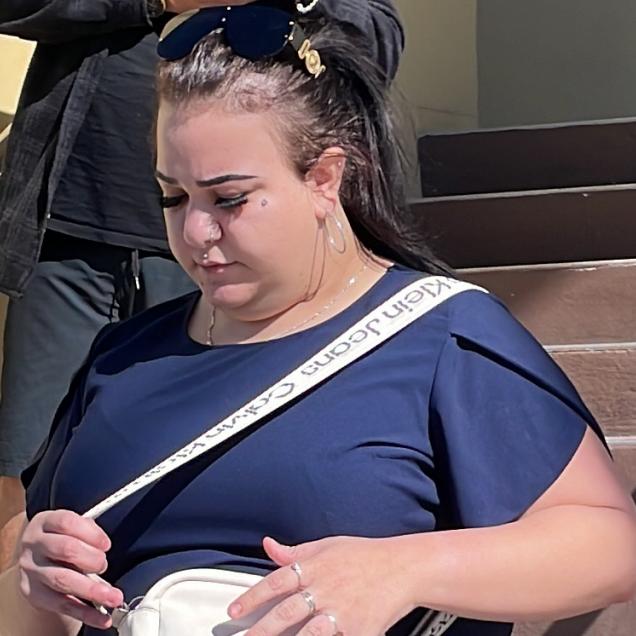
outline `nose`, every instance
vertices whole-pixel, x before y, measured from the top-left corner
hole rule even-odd
[[[184,221],[183,234],[185,242],[195,249],[207,249],[222,238],[222,228],[220,224],[212,214],[206,211],[195,209],[189,209],[186,214]]]

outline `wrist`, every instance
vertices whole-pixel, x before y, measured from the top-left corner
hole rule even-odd
[[[384,538],[379,541],[383,567],[379,572],[386,589],[390,589],[395,596],[393,605],[400,618],[407,615],[418,607],[422,606],[421,590],[426,588],[427,583],[424,579],[424,575],[428,561],[427,554],[415,539],[422,535],[402,535]]]
[[[448,533],[436,531],[399,536],[391,539],[391,566],[399,575],[398,583],[401,587],[402,601],[409,611],[419,607],[426,607],[432,609],[444,609],[442,599],[446,598],[450,572],[456,572],[455,556],[447,541]]]
[[[57,636],[66,636],[71,633],[64,628],[70,624],[70,619],[65,619],[58,615],[44,610],[37,609],[25,595],[20,584],[21,575],[18,566],[13,566],[0,574],[0,615],[2,619],[2,626],[7,626],[13,636],[26,636],[38,633],[45,633]]]

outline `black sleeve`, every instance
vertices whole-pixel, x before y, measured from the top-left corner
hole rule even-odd
[[[396,8],[392,0],[321,0],[316,8],[326,15],[342,22],[348,23],[367,37],[372,48],[375,61],[388,77],[392,79],[396,74],[405,43],[405,34]]]
[[[59,43],[93,35],[98,35],[132,27],[151,26],[147,13],[146,0],[0,0],[0,33],[19,37],[44,43]]]

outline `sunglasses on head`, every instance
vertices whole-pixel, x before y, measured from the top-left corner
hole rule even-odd
[[[185,12],[171,19],[164,28],[160,36],[158,47],[158,54],[163,60],[173,61],[187,56],[201,39],[216,31],[222,31],[227,44],[235,54],[252,61],[260,60],[276,56],[283,52],[287,46],[291,46],[299,59],[303,61],[309,74],[316,78],[327,69],[321,62],[320,54],[312,46],[310,40],[288,12],[273,7],[252,5],[240,5],[224,7],[209,7]]]

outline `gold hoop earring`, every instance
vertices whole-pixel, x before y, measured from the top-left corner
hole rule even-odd
[[[344,254],[347,249],[347,243],[343,225],[334,213],[331,212],[326,215],[324,223],[325,223],[325,229],[328,243],[334,250],[337,254]],[[330,220],[334,223],[339,236],[340,244],[336,241],[330,232],[328,222]]]

